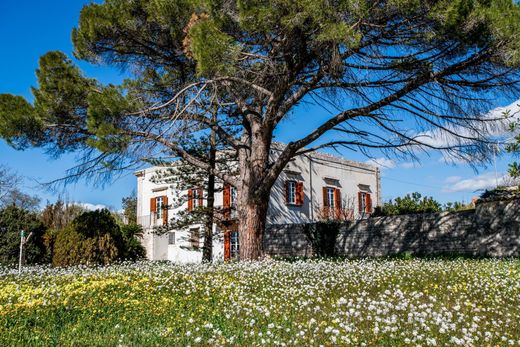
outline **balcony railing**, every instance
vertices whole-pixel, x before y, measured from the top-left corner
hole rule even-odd
[[[137,224],[141,225],[144,229],[150,229],[156,227],[158,227],[163,225],[163,219],[160,215],[158,218],[156,213],[153,213],[149,215],[138,216],[137,219]]]

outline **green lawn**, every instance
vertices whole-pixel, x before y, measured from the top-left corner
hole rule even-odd
[[[436,346],[452,345],[471,346],[520,345],[520,261],[476,260],[357,260],[336,262],[327,261],[242,263],[237,264],[185,266],[149,262],[116,265],[103,268],[80,268],[58,269],[32,268],[20,277],[8,269],[0,269],[0,346],[21,345],[129,346],[240,345],[291,346],[375,345],[384,346]]]

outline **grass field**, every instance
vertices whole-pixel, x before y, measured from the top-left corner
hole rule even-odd
[[[64,269],[30,268],[22,277],[7,269],[0,269],[0,346],[60,345],[91,346],[196,346],[200,345],[331,346],[335,345],[372,346],[442,346],[449,345],[472,346],[520,345],[520,261],[474,260],[357,260],[336,262],[328,261],[242,263],[218,265],[184,266],[146,262],[98,268],[74,268]]]

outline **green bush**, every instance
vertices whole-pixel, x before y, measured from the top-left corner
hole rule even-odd
[[[18,262],[20,242],[20,231],[24,229],[26,237],[31,234],[24,248],[24,259],[26,264],[31,264],[47,262],[46,255],[42,238],[46,228],[35,213],[18,207],[14,205],[10,205],[0,210],[0,263],[7,265],[15,264]]]
[[[136,260],[145,258],[145,250],[138,238],[142,237],[143,231],[141,226],[137,224],[129,224],[121,226],[121,231],[124,243],[124,248],[122,256],[122,259],[129,260]]]
[[[120,228],[112,215],[107,209],[85,212],[73,220],[71,224],[57,233],[54,245],[54,252],[52,262],[54,266],[64,266],[82,264],[107,264],[119,259],[124,252],[124,242]]]
[[[115,218],[107,209],[85,212],[74,219],[70,225],[55,234],[52,262],[54,266],[67,266],[81,264],[108,264],[116,260],[136,260],[145,257],[145,251],[137,238],[142,235],[142,228],[138,225],[134,224],[119,226]]]

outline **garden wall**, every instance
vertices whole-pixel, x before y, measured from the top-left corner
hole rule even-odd
[[[479,203],[475,210],[466,211],[379,217],[341,224],[335,238],[334,250],[336,255],[350,257],[370,257],[387,256],[405,253],[416,255],[457,255],[499,257],[520,257],[520,200]],[[288,224],[286,225],[271,225],[266,231],[264,246],[266,253],[272,256],[292,257],[297,256],[313,256],[314,252],[303,224]]]

